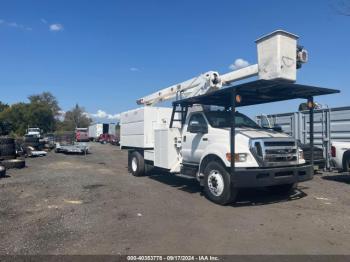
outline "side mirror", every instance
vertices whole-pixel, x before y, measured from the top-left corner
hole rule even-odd
[[[194,120],[189,123],[189,127],[188,129],[190,133],[201,133],[203,134],[208,133],[208,129],[207,125],[201,125],[198,121]]]

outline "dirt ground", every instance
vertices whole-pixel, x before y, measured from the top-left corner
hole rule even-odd
[[[91,144],[91,154],[84,156],[78,156],[50,153],[46,157],[27,159],[27,167],[21,170],[8,170],[8,177],[0,179],[0,254],[208,254],[350,254],[350,175],[333,173],[317,174],[312,181],[300,184],[296,193],[288,198],[270,194],[264,190],[245,190],[240,193],[237,204],[229,206],[218,206],[208,201],[201,193],[201,189],[195,180],[162,173],[156,173],[148,177],[135,178],[127,173],[127,153],[111,145]]]

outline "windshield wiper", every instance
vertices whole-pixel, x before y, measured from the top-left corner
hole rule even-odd
[[[244,127],[256,129],[261,129],[261,127],[259,126],[253,126],[246,124],[238,124],[240,125],[236,125],[236,127]]]

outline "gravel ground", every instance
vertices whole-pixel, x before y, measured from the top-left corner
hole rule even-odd
[[[8,177],[0,179],[0,254],[173,254],[350,254],[350,176],[345,174],[329,173],[319,174],[311,181],[299,185],[297,192],[288,198],[270,194],[264,190],[245,190],[240,193],[237,204],[230,206],[218,206],[206,200],[195,180],[166,174],[156,173],[151,176],[136,178],[127,173],[127,153],[111,145],[90,144],[92,153],[86,156],[78,156],[50,153],[46,157],[27,159],[27,167],[21,170],[8,170]]]

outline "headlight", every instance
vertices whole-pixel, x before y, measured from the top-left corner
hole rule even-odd
[[[299,160],[304,160],[304,155],[303,150],[299,149]]]
[[[247,160],[247,154],[245,153],[236,153],[235,156],[235,162],[246,162]],[[231,155],[230,153],[226,153],[226,157],[229,162],[231,162]]]

